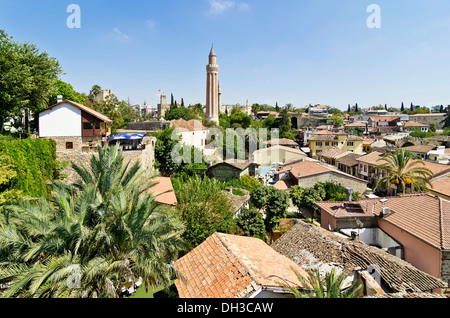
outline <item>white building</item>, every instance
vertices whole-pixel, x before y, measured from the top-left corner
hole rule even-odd
[[[181,119],[175,120],[170,121],[171,127],[175,127],[175,132],[181,136],[181,142],[184,144],[195,147],[203,151],[205,148],[208,135],[209,131],[206,127],[204,127],[200,121],[196,120],[192,120],[188,121]]]
[[[59,101],[58,103],[38,113],[39,127],[38,132],[40,138],[50,138],[56,141],[57,145],[57,151],[66,150],[81,150],[82,144],[84,142],[99,141],[110,136],[112,120],[105,116],[93,110],[88,107],[69,100]]]

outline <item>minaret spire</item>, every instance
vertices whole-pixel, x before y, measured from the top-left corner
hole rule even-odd
[[[218,77],[219,67],[216,60],[217,60],[213,45],[212,45],[209,57],[209,63],[206,68],[207,70],[207,85],[206,108],[206,124],[213,121],[219,124],[219,95],[220,97],[219,88],[219,82]]]

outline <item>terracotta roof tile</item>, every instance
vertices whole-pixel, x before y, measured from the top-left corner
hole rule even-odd
[[[178,204],[178,203],[173,187],[172,183],[170,178],[166,177],[157,177],[153,180],[158,183],[150,189],[154,194],[156,196],[155,201],[162,204],[174,206]]]
[[[335,264],[344,266],[344,270],[349,273],[357,267],[365,269],[370,265],[376,265],[381,269],[380,273],[383,280],[391,290],[391,292],[413,292],[428,291],[433,289],[445,287],[445,283],[438,279],[416,268],[409,263],[378,248],[361,243],[355,242],[319,227],[296,220],[296,224],[271,246],[277,251],[288,257],[305,268],[315,268],[321,264]]]
[[[384,217],[383,220],[403,230],[425,242],[439,249],[447,249],[450,245],[450,201],[425,193],[419,193],[393,197],[388,197],[386,202],[381,202],[379,198],[375,199],[362,199],[356,202],[317,202],[316,204],[325,211],[336,218],[343,218],[361,216],[380,216],[383,207],[388,207],[392,213]]]
[[[58,106],[66,103],[71,105],[81,110],[86,112],[99,119],[105,122],[112,123],[113,121],[108,117],[84,105],[83,105],[69,100],[65,100],[61,102],[51,106],[39,112],[40,113],[51,109]]]
[[[378,165],[382,163],[383,162],[377,161],[377,160],[382,158],[384,154],[380,152],[373,152],[369,154],[361,157],[356,160],[359,162],[360,162],[373,165]]]
[[[437,147],[434,145],[413,145],[415,146],[411,146],[400,148],[406,151],[420,153],[425,153],[425,154],[432,150],[433,150]]]
[[[239,298],[248,297],[260,287],[268,287],[279,288],[279,283],[284,280],[294,285],[301,287],[292,269],[292,267],[306,277],[307,273],[295,263],[277,252],[261,240],[253,238],[216,233],[176,262],[174,266],[183,274],[187,281],[186,283],[181,279],[177,279],[175,283],[179,293],[180,298]]]

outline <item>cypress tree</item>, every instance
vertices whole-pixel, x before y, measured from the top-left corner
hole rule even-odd
[[[403,112],[405,110],[403,101],[401,107],[401,112]]]

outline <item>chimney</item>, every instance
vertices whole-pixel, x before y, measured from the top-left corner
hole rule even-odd
[[[63,96],[61,95],[57,95],[57,103],[61,103],[63,100]]]
[[[359,234],[357,232],[353,231],[351,233],[351,237],[353,241],[358,242],[359,242]]]
[[[347,197],[347,201],[352,202],[353,200],[353,189],[349,188],[345,188],[345,190]]]

